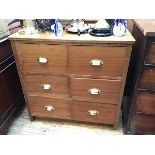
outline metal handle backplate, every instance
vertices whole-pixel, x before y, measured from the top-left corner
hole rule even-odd
[[[94,66],[101,66],[103,63],[103,61],[99,59],[92,59],[90,62],[91,65]]]
[[[52,106],[45,106],[44,109],[49,112],[54,111],[54,107]]]
[[[90,88],[88,92],[92,95],[99,95],[99,94],[101,91],[97,88],[91,88],[91,90]]]
[[[38,63],[43,64],[44,64],[48,63],[48,59],[44,57],[39,57],[38,59]]]
[[[51,88],[52,88],[50,84],[42,84],[41,87],[43,90],[51,90]]]
[[[95,110],[89,110],[88,113],[92,116],[97,116],[95,115],[99,114],[99,112]]]

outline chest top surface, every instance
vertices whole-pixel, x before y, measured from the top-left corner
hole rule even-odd
[[[62,42],[67,43],[79,43],[83,42],[88,43],[118,43],[133,44],[135,40],[129,32],[128,29],[123,37],[115,37],[114,35],[107,37],[96,37],[92,36],[87,33],[88,34],[82,34],[79,36],[76,34],[70,34],[64,31],[64,33],[63,37],[56,37],[52,32],[48,32],[44,33],[29,35],[31,34],[19,34],[18,32],[10,36],[9,37],[10,40],[14,40],[29,41],[51,41],[53,43],[58,43]]]

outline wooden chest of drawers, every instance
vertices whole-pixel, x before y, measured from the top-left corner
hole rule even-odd
[[[0,40],[0,135],[6,134],[10,125],[10,124],[13,120],[13,114],[15,114],[18,110],[20,106],[24,105],[24,97],[18,75],[16,65],[12,51],[10,42],[7,38],[5,39]]]
[[[29,35],[30,36],[15,34],[10,37],[19,72],[22,85],[27,103],[27,106],[31,120],[35,117],[43,117],[65,119],[98,123],[107,124],[116,128],[117,124],[124,87],[132,45],[134,40],[127,30],[126,36],[118,38],[111,36],[112,37],[99,38],[93,37],[86,34],[80,36],[65,33],[62,38],[57,38],[48,33],[47,34]]]
[[[134,22],[133,33],[134,38],[135,36],[136,41],[133,47],[129,69],[128,75],[127,78],[127,83],[131,83],[127,85],[126,86],[126,96],[129,100],[129,102],[124,102],[123,105],[123,119],[124,129],[125,133],[132,134],[155,134],[155,23],[154,25],[155,20],[135,20]]]

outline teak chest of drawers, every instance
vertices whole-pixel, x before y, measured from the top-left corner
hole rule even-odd
[[[126,36],[117,38],[113,36],[102,38],[93,37],[88,34],[84,34],[80,36],[65,33],[62,38],[57,38],[49,33],[34,35],[23,35],[15,34],[10,37],[22,84],[22,86],[27,104],[27,106],[31,120],[35,117],[42,117],[64,119],[81,121],[107,124],[116,128],[125,83],[131,51],[132,44],[134,43],[134,39],[127,30]]]

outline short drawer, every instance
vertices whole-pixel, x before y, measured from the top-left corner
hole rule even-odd
[[[71,78],[71,93],[73,100],[89,101],[94,102],[107,103],[118,104],[120,96],[121,85],[121,81],[119,80],[114,80],[98,79],[80,78]]]
[[[53,98],[39,97],[35,97],[29,96],[28,98],[30,110],[32,115],[34,116],[43,117],[48,117],[65,118],[70,118],[71,104],[69,99],[57,98]]]
[[[147,60],[146,62],[150,64],[155,64],[155,42],[153,43],[151,43],[149,47],[148,55]]]
[[[145,113],[150,114],[155,114],[155,93],[141,92],[139,92],[137,96],[136,105],[136,111]]]
[[[27,73],[45,73],[62,74],[66,74],[67,70],[67,49],[65,46],[61,45],[62,46],[56,45],[37,44],[28,44],[20,43],[16,42],[15,44],[18,58],[21,68],[22,72]]]
[[[67,98],[68,94],[68,77],[49,76],[39,75],[25,75],[24,77],[23,75],[24,84],[26,91],[29,94],[35,94],[58,95],[66,96]]]
[[[153,89],[154,88],[155,90],[155,69],[151,68],[147,68],[149,69],[144,69],[141,80],[140,85],[141,87],[148,88],[152,88]]]
[[[132,123],[134,132],[138,134],[155,134],[155,117],[154,117],[147,115],[143,115],[137,114],[133,117],[135,118],[131,121],[133,121]]]
[[[120,77],[122,76],[124,66],[126,58],[126,48],[124,47],[107,47],[89,46],[70,46],[69,49],[69,70],[71,74],[76,75],[86,75],[101,76]]]
[[[76,120],[83,121],[99,123],[112,124],[114,124],[117,108],[115,105],[103,104],[98,103],[82,102],[73,101],[72,108],[72,118]]]

